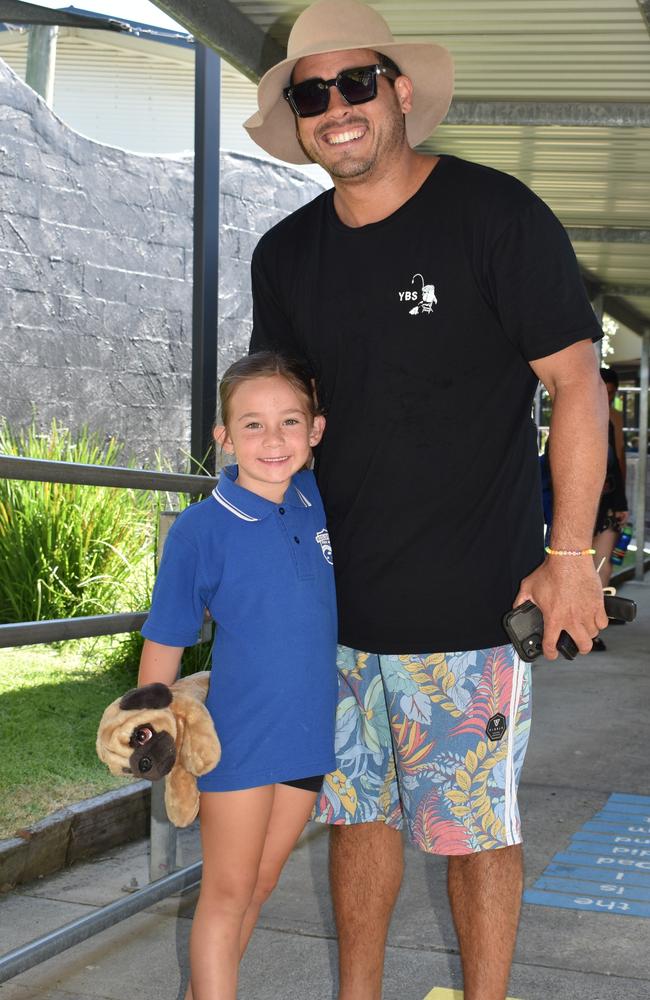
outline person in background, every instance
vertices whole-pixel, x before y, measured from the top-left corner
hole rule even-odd
[[[626,474],[625,451],[623,429],[623,414],[615,408],[614,403],[619,384],[618,375],[611,369],[601,368],[600,374],[606,386],[609,402],[608,447],[606,474],[597,513],[592,546],[594,550],[594,559],[603,587],[608,586],[612,572],[611,557],[620,533],[628,518],[628,506],[625,487]],[[605,642],[598,636],[593,639],[593,651],[605,651]]]

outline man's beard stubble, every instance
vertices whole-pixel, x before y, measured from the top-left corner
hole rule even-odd
[[[400,114],[391,117],[386,132],[381,131],[377,133],[379,139],[370,155],[362,159],[356,159],[350,150],[350,157],[345,153],[339,162],[329,163],[316,155],[315,151],[304,144],[297,128],[296,133],[297,140],[302,150],[311,162],[319,165],[334,179],[351,179],[364,176],[374,170],[384,158],[399,150],[406,140],[405,116]],[[352,119],[348,124],[351,129],[356,125],[369,125],[366,119]],[[327,130],[328,125],[324,125],[317,131],[322,132]]]

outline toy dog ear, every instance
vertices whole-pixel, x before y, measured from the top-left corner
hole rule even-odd
[[[212,719],[203,703],[187,695],[176,689],[171,709],[174,714],[179,731],[178,741],[178,759],[182,767],[191,774],[198,775],[206,773],[218,763],[221,753],[220,745]]]
[[[148,710],[168,708],[172,701],[172,692],[166,684],[156,682],[129,690],[119,701],[119,708],[123,710]]]

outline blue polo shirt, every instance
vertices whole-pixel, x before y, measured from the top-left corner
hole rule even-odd
[[[214,770],[198,780],[201,791],[235,790],[327,773],[335,768],[334,734],[337,688],[336,659],[337,624],[332,559],[323,506],[311,471],[296,473],[280,505],[236,485],[237,465],[223,470],[212,496],[184,510],[169,531],[154,589],[150,613],[141,631],[144,636],[163,645],[187,646],[196,642],[206,607],[217,624],[207,704],[222,745],[222,759]]]

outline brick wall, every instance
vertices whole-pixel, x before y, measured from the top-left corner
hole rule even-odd
[[[15,427],[29,423],[33,411],[42,426],[55,417],[73,428],[86,424],[107,434],[116,434],[141,462],[152,461],[157,448],[174,463],[189,446],[193,183],[191,158],[148,157],[97,144],[73,132],[0,60],[0,413]],[[302,173],[237,154],[223,154],[221,168],[219,370],[246,351],[251,321],[249,267],[252,250],[265,229],[323,190]]]

